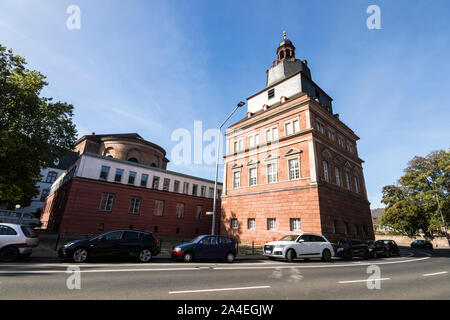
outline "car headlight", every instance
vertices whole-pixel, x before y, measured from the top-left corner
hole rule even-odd
[[[65,248],[69,247],[75,243],[76,242],[70,242],[66,244],[65,243],[64,248]]]
[[[339,252],[343,251],[343,248],[339,248],[338,247],[337,252]]]
[[[282,249],[286,247],[286,245],[277,245],[276,244],[275,249]]]
[[[176,247],[172,250],[175,251],[181,251],[183,250],[179,247]]]
[[[369,247],[369,251],[372,251],[374,249],[370,248]]]

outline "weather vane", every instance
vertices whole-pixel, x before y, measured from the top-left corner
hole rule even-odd
[[[286,39],[286,31],[283,31],[283,38]]]

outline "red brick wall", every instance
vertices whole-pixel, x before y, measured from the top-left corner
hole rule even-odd
[[[302,189],[274,192],[222,198],[222,219],[221,232],[234,236],[238,240],[245,244],[251,244],[253,240],[256,245],[263,245],[266,241],[278,240],[284,235],[293,233],[290,229],[290,218],[301,218],[302,231],[306,232],[321,233],[321,226],[317,188],[307,188]],[[276,218],[277,227],[276,230],[267,230],[267,218]],[[256,230],[248,230],[247,218],[255,218],[256,226]],[[231,229],[231,218],[238,218],[238,230]]]
[[[164,237],[191,238],[196,236],[197,227],[199,234],[209,234],[211,230],[212,217],[205,215],[206,211],[212,211],[213,199],[197,197],[169,192],[116,184],[107,182],[77,178],[73,178],[67,185],[48,197],[46,203],[42,217],[42,221],[48,220],[51,214],[55,213],[61,219],[58,230],[62,233],[75,234],[97,234],[114,229],[128,229],[132,224],[134,229],[141,229],[153,232],[156,237]],[[115,197],[111,212],[99,211],[102,193],[114,193]],[[53,203],[58,194],[64,193],[70,186],[70,191],[65,202],[64,210],[56,212]],[[136,215],[128,213],[131,197],[141,197],[140,213]],[[165,200],[163,217],[153,215],[155,200]],[[178,202],[185,203],[184,219],[176,219],[176,206]],[[196,205],[203,205],[203,216],[201,220],[196,219]],[[104,231],[99,230],[100,224],[104,224]],[[158,232],[154,231],[154,226],[158,226]],[[217,201],[217,208],[220,208],[220,201]],[[176,233],[177,226],[181,230]]]

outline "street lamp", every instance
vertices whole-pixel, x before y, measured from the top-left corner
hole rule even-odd
[[[213,204],[212,219],[212,223],[211,234],[214,235],[215,233],[215,222],[216,210],[217,188],[218,171],[219,161],[220,142],[221,138],[221,130],[223,126],[236,111],[239,108],[245,105],[245,102],[242,101],[241,100],[230,114],[219,127],[219,137],[217,146],[216,159],[216,170],[215,174],[214,195]]]

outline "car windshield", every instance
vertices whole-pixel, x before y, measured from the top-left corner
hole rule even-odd
[[[283,237],[279,240],[282,241],[296,241],[296,239],[297,239],[299,235],[287,235]]]

